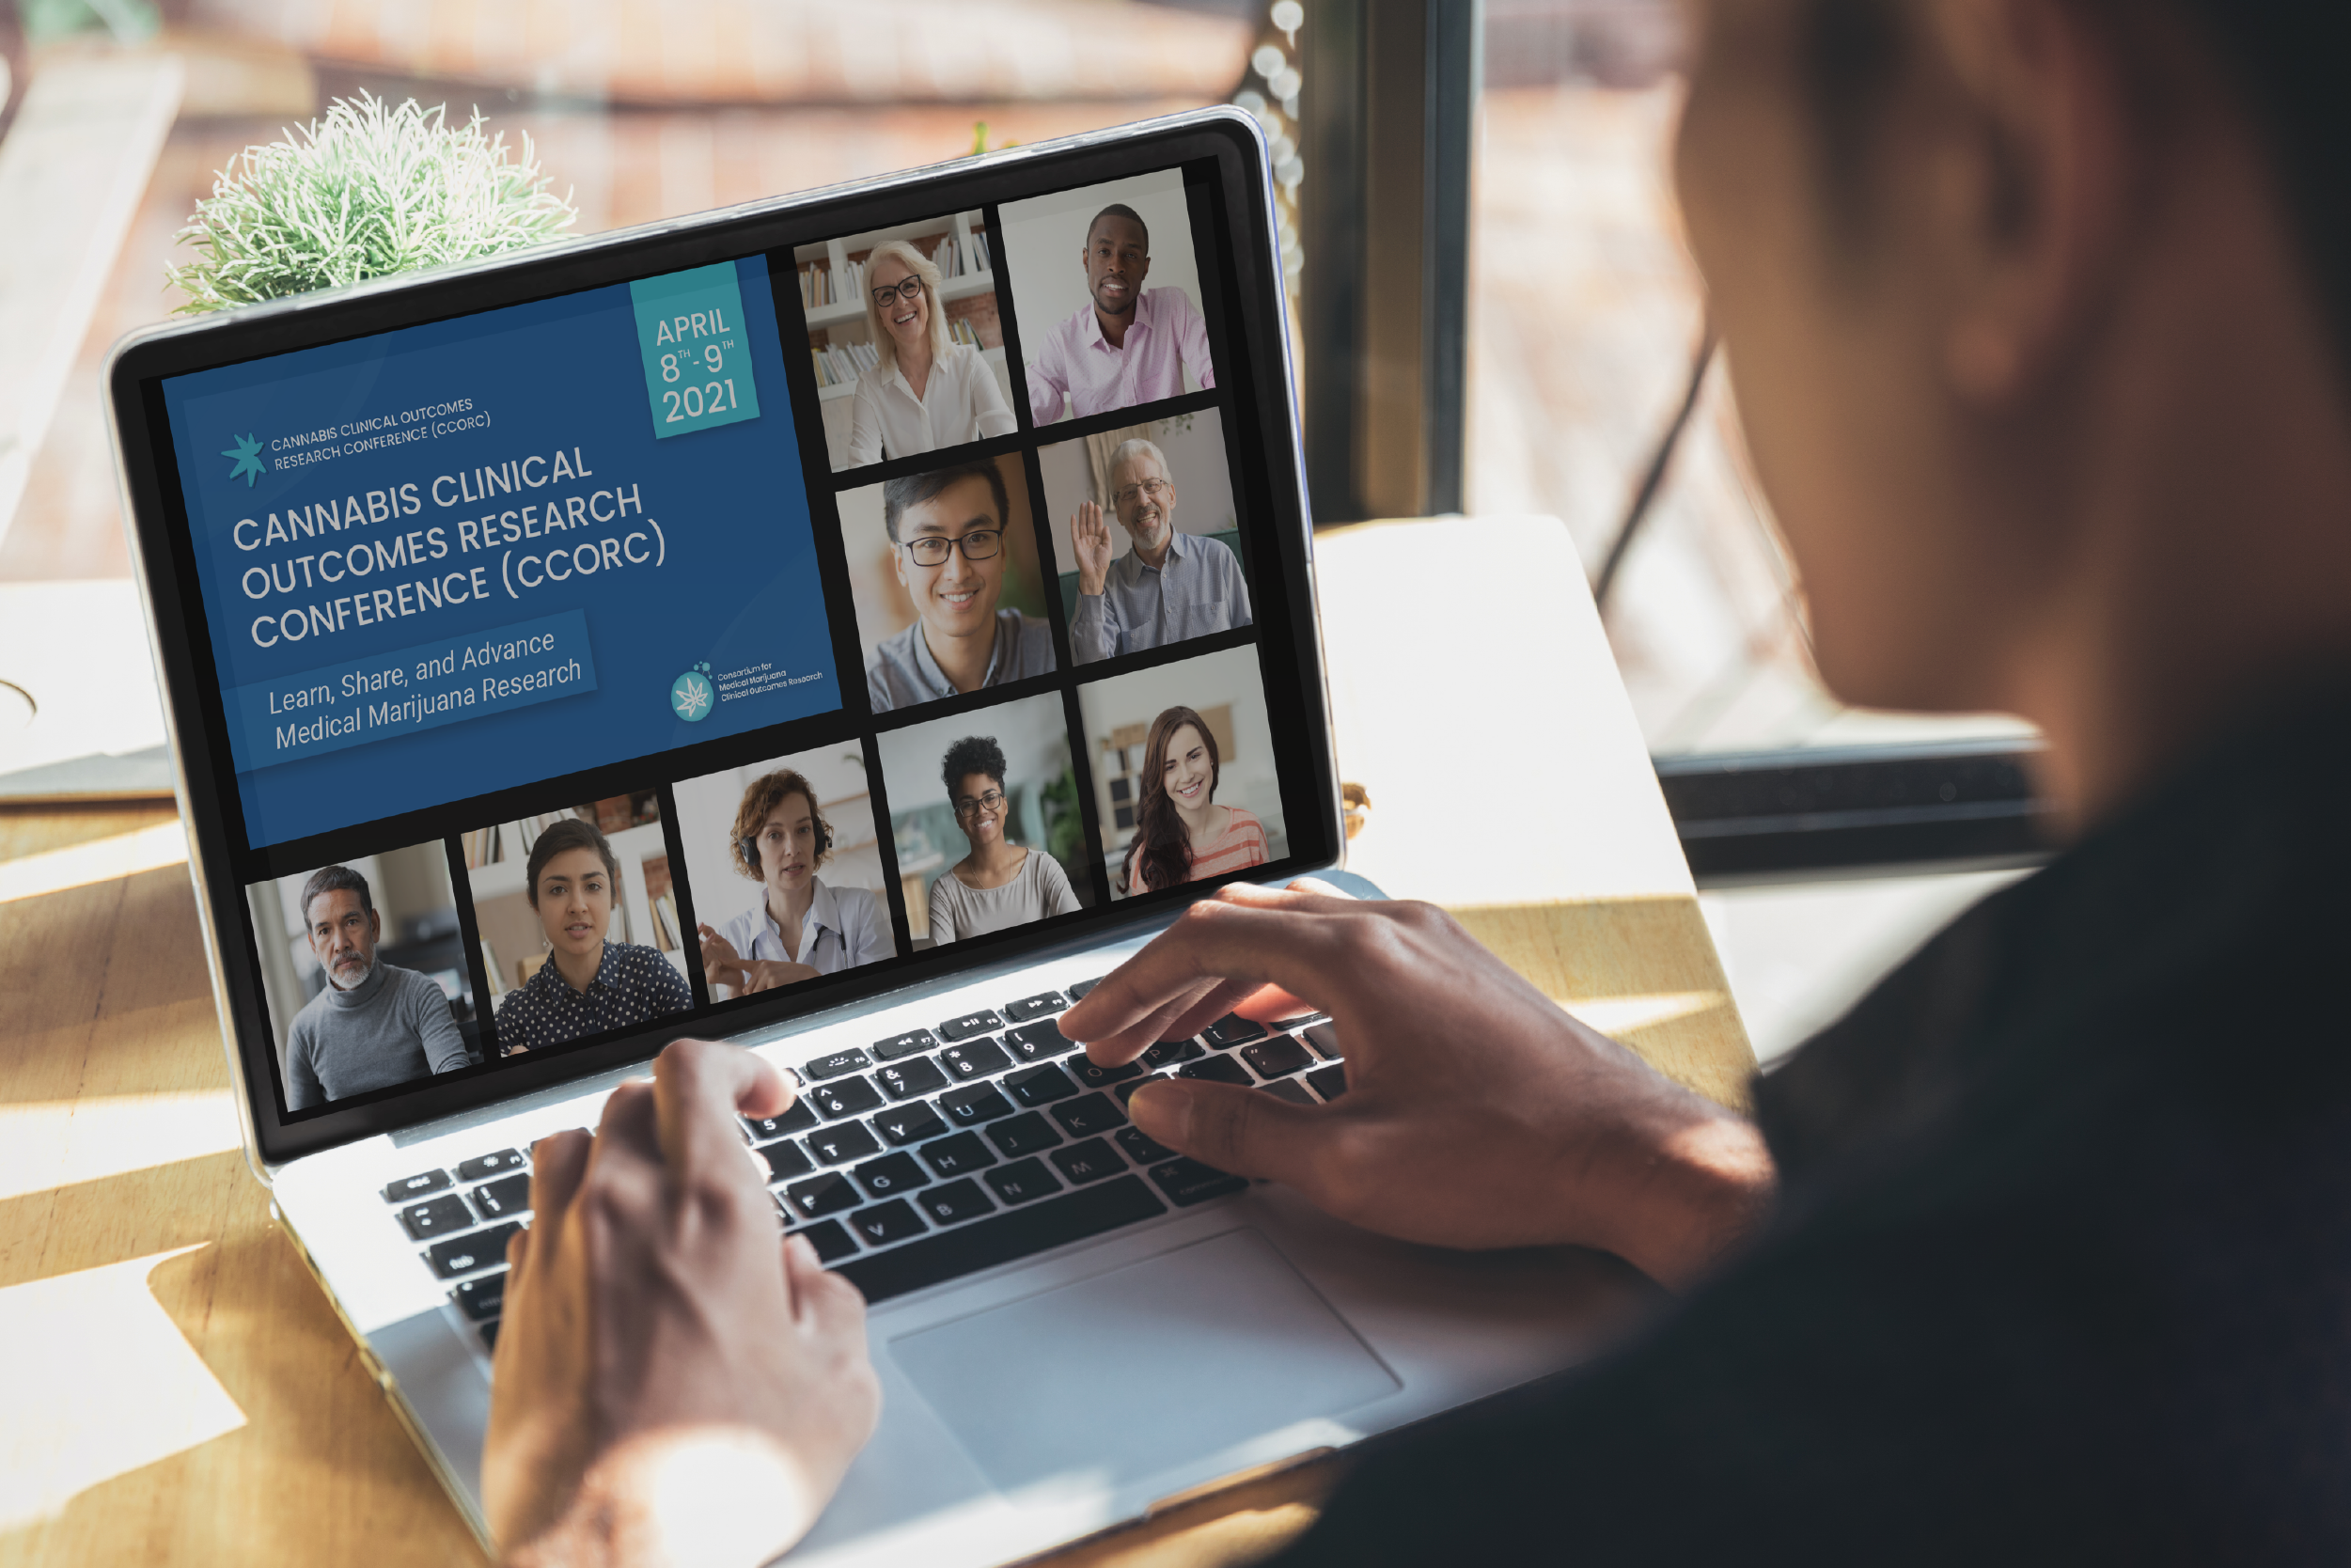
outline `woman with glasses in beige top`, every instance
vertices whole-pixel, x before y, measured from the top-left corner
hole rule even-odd
[[[941,945],[1082,909],[1059,863],[1042,851],[1011,844],[1004,834],[1010,806],[1003,788],[1007,765],[1003,751],[994,737],[967,737],[953,744],[943,761],[943,776],[959,827],[971,846],[968,854],[931,885],[928,901],[930,932],[934,945]]]
[[[867,324],[880,363],[857,378],[845,467],[855,467],[1011,432],[1017,428],[992,368],[977,347],[952,341],[938,296],[938,268],[907,242],[894,240],[876,244],[866,260]]]

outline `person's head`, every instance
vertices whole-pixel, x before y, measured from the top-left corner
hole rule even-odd
[[[815,789],[800,772],[781,768],[754,780],[744,792],[730,833],[737,873],[764,885],[770,893],[786,897],[804,889],[831,855],[831,832],[819,808]]]
[[[939,272],[934,264],[905,241],[890,240],[875,245],[866,259],[867,323],[883,372],[891,369],[901,348],[910,352],[927,342],[933,358],[945,353],[950,342],[947,320],[938,299]]]
[[[1132,315],[1150,266],[1148,226],[1133,209],[1121,204],[1111,204],[1097,213],[1089,226],[1082,258],[1089,290],[1096,308],[1105,316],[1116,318]]]
[[[1126,861],[1128,886],[1136,887],[1137,870],[1153,889],[1162,889],[1188,880],[1192,855],[1183,812],[1198,812],[1212,804],[1220,776],[1220,754],[1212,729],[1194,709],[1178,705],[1159,713],[1149,729],[1141,762],[1136,834],[1128,848]]]
[[[301,902],[309,949],[334,986],[349,991],[365,981],[373,968],[381,934],[381,918],[373,904],[368,882],[361,873],[342,865],[331,865],[313,873],[304,886]]]
[[[964,737],[951,745],[942,762],[942,779],[958,825],[976,851],[1002,840],[1008,809],[1005,791],[1006,757],[995,737]]]
[[[2231,691],[2345,655],[2350,551],[2338,522],[2351,494],[2351,416],[2343,350],[2351,321],[2351,195],[2341,181],[2351,108],[2335,77],[2351,24],[2342,8],[2290,0],[1691,0],[1696,45],[1676,162],[1686,227],[1726,348],[1749,450],[1804,583],[1820,674],[1842,698],[1876,707],[2018,710],[2092,750],[2120,725],[2173,726],[2140,765],[2228,711]],[[2164,689],[2149,697],[2123,687],[2152,670]]]
[[[536,838],[525,864],[525,895],[538,916],[551,950],[577,957],[599,951],[606,937],[616,899],[620,866],[606,839],[596,826],[576,817],[566,817],[545,827]]]
[[[977,462],[887,481],[884,487],[884,514],[898,580],[904,586],[926,630],[945,637],[986,636],[992,628],[1006,570],[1006,533],[1010,506],[1005,481],[995,463]]]
[[[1171,536],[1177,497],[1165,455],[1155,444],[1144,438],[1130,438],[1114,449],[1107,466],[1113,510],[1138,551],[1154,556],[1165,547]]]

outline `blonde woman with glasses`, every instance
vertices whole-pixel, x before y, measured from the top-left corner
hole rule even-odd
[[[880,364],[857,378],[846,466],[856,467],[1012,432],[1017,427],[992,369],[979,348],[952,341],[938,296],[940,274],[935,265],[908,243],[895,240],[879,243],[869,255],[866,267],[868,329]]]

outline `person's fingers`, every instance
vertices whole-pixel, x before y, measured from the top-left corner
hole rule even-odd
[[[812,1246],[802,1236],[788,1237],[785,1247],[785,1267],[794,1316],[803,1325],[823,1338],[844,1333],[861,1333],[867,1302],[854,1283],[823,1268]]]
[[[1267,902],[1256,889],[1241,898],[1229,889],[1190,907],[1177,923],[1105,979],[1060,1020],[1064,1033],[1081,1041],[1109,1043],[1121,1050],[1140,1025],[1156,1017],[1170,1022],[1204,993],[1204,982],[1228,981],[1256,986],[1274,984],[1324,1011],[1347,980],[1346,923]],[[1342,901],[1330,901],[1334,909],[1348,907]]]
[[[1197,1028],[1179,1035],[1178,1025],[1185,1015],[1198,1011],[1201,999],[1215,993],[1224,983],[1213,978],[1204,978],[1180,995],[1170,998],[1112,1036],[1086,1043],[1089,1058],[1103,1066],[1119,1066],[1130,1061],[1155,1043],[1199,1032]],[[1083,1040],[1083,1036],[1071,1034],[1066,1013],[1060,1021],[1065,1037]]]
[[[1261,1023],[1274,1023],[1320,1011],[1278,986],[1263,986],[1248,993],[1229,1010],[1243,1018]]]
[[[1210,1025],[1237,1011],[1239,1004],[1267,988],[1246,981],[1223,981],[1202,993],[1167,1027],[1167,1037],[1187,1039],[1199,1033]]]
[[[533,1147],[529,1197],[536,1225],[558,1223],[571,1205],[585,1172],[592,1146],[592,1138],[585,1129],[570,1129],[541,1138]]]
[[[1325,1108],[1295,1105],[1252,1088],[1178,1079],[1161,1079],[1144,1085],[1129,1100],[1128,1112],[1136,1126],[1160,1143],[1230,1174],[1281,1182],[1312,1192],[1311,1180],[1321,1137],[1335,1113]]]
[[[782,1074],[763,1058],[740,1047],[695,1039],[679,1039],[667,1045],[653,1061],[654,1091],[659,1145],[665,1163],[679,1172],[738,1159],[744,1141],[733,1122],[737,1112],[756,1119],[780,1115],[792,1103],[793,1091]]]

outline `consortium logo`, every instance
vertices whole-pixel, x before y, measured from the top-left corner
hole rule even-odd
[[[673,712],[682,721],[698,722],[712,713],[715,694],[708,673],[710,665],[701,663],[679,676],[670,687],[669,701]]]
[[[264,468],[259,457],[260,445],[253,434],[237,437],[237,446],[222,450],[220,455],[233,460],[229,480],[244,478],[250,489],[256,485]]]

